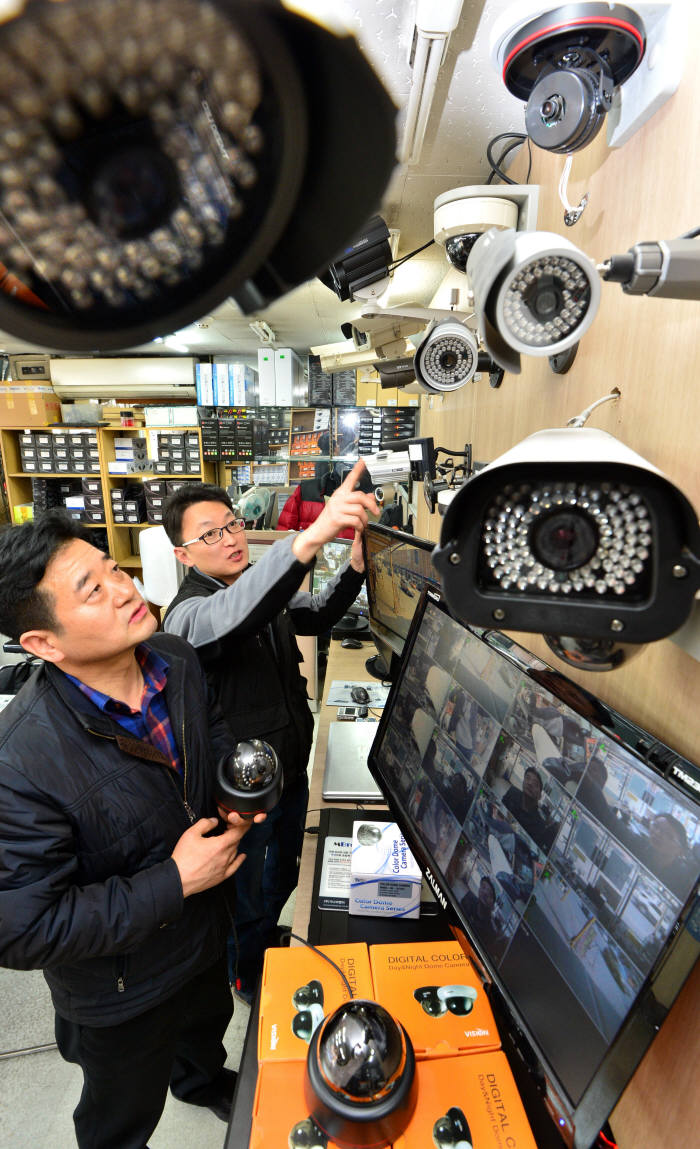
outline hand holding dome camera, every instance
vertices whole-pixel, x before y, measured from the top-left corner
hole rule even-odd
[[[258,738],[238,742],[233,751],[220,760],[216,773],[216,803],[227,812],[235,811],[243,818],[252,819],[255,814],[268,811],[274,808],[281,796],[283,785],[283,771],[276,752],[269,744]]]

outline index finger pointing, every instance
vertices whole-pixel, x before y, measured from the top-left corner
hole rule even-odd
[[[360,480],[363,473],[366,469],[365,463],[362,459],[358,459],[350,472],[346,476],[342,484],[343,487],[347,487],[352,490],[356,487],[355,486]]]

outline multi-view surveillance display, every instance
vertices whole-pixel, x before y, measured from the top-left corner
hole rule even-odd
[[[569,682],[572,706],[566,705],[483,639],[454,621],[429,596],[372,756],[386,789],[403,809],[442,886],[476,938],[575,1105],[634,1002],[700,875],[700,824],[698,806],[643,766],[636,756],[590,723],[591,697]]]

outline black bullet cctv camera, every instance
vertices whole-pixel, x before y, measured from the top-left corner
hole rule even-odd
[[[3,212],[0,224],[0,328],[36,345],[79,352],[108,351],[136,346],[188,325],[232,297],[246,313],[263,307],[314,276],[354,235],[378,205],[394,164],[396,109],[351,36],[336,35],[275,0],[73,0],[33,0],[2,24],[0,100],[3,128]]]

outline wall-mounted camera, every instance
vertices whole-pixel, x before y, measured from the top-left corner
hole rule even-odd
[[[646,30],[640,14],[625,4],[592,2],[588,1],[548,8],[540,4],[518,5],[507,11],[496,24],[492,32],[493,53],[507,89],[516,97],[526,102],[525,115],[526,132],[537,146],[558,153],[570,153],[585,147],[599,132],[612,105],[616,90],[632,76],[644,56],[646,45]]]
[[[685,496],[655,467],[605,431],[580,427],[538,431],[475,474],[453,497],[443,521],[440,543],[433,555],[451,611],[468,623],[553,636],[566,657],[564,636],[589,643],[589,659],[583,646],[571,661],[582,667],[596,663],[595,642],[606,644],[607,663],[616,662],[610,643],[640,644],[666,637],[679,628],[690,615],[700,584],[700,530],[697,514]]]
[[[520,354],[549,357],[559,355],[575,345],[594,320],[600,298],[600,282],[596,264],[565,237],[546,232],[500,231],[493,229],[484,234],[473,247],[468,260],[467,271],[480,336],[488,353],[505,371],[520,373]]]
[[[3,160],[5,189],[0,237],[0,329],[45,347],[90,352],[132,347],[184,327],[232,296],[247,313],[260,309],[318,273],[357,233],[375,209],[394,166],[396,109],[351,35],[337,35],[274,0],[140,0],[95,4],[90,0],[35,0],[2,24],[3,50],[11,64],[0,77],[3,131],[13,142],[11,159]]]
[[[414,359],[415,378],[424,390],[430,393],[442,393],[457,390],[472,380],[478,365],[478,346],[476,337],[464,324],[456,320],[448,320],[432,324],[417,347]]]
[[[474,244],[483,233],[492,228],[498,229],[532,230],[536,227],[539,189],[536,185],[512,185],[506,187],[487,185],[469,185],[452,189],[439,195],[434,202],[434,241],[444,247],[447,259],[453,267],[462,272],[466,270],[467,259]]]

